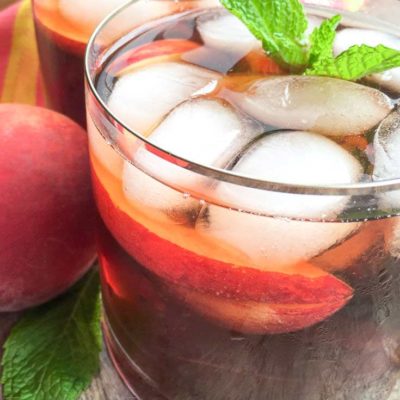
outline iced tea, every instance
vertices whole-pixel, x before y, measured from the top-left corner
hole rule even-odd
[[[400,283],[399,279],[400,231],[400,185],[394,179],[400,176],[400,114],[397,109],[400,87],[398,69],[356,83],[332,78],[290,75],[263,52],[260,44],[237,19],[220,7],[201,7],[174,13],[144,25],[106,46],[99,33],[97,55],[89,55],[89,80],[88,111],[92,173],[96,200],[103,222],[99,230],[99,247],[102,272],[106,340],[117,368],[133,392],[142,399],[291,400],[388,399],[396,382],[400,358]],[[350,13],[340,27],[335,46],[336,53],[360,41],[377,41],[399,45],[396,29],[383,31],[369,20],[353,20]],[[331,14],[325,9],[309,7],[309,30]],[[134,13],[135,3],[116,16],[116,26],[123,13]]]

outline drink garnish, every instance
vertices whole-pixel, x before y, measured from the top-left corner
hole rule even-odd
[[[53,399],[76,400],[89,385],[93,377],[99,371],[99,354],[101,350],[101,345],[99,279],[97,271],[92,270],[66,294],[51,302],[36,308],[27,312],[12,330],[4,346],[4,353],[2,361],[3,370],[1,380],[5,400],[12,399]]]
[[[355,45],[335,57],[333,53],[333,46],[336,35],[336,30],[340,23],[341,16],[337,15],[330,19],[323,21],[320,26],[315,28],[308,39],[306,34],[308,25],[306,14],[303,6],[299,0],[221,0],[223,6],[242,21],[257,39],[261,41],[265,52],[284,68],[292,73],[332,77],[348,80],[357,80],[371,74],[378,73],[400,66],[400,51],[381,45],[374,47],[363,45]]]

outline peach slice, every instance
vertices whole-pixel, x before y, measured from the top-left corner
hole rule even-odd
[[[145,66],[152,63],[170,60],[168,61],[178,60],[182,54],[200,47],[197,43],[189,40],[179,39],[166,39],[164,40],[159,40],[136,47],[128,51],[111,64],[109,72],[118,76],[121,76],[134,70]]]
[[[252,334],[275,334],[293,332],[309,327],[323,320],[338,310],[346,303],[345,299],[341,300],[336,303],[296,304],[273,304],[262,302],[235,300],[224,298],[177,286],[172,286],[172,291],[182,299],[190,306],[208,318],[214,321],[218,324],[243,333]]]
[[[379,221],[372,221],[364,223],[360,229],[355,234],[327,250],[313,259],[313,263],[326,271],[330,272],[343,271],[359,263],[371,251],[376,251],[379,246],[383,247],[384,237],[392,226],[387,220],[381,220]]]
[[[352,296],[353,290],[343,281],[309,263],[302,263],[285,270],[285,274],[278,271],[262,271],[251,267],[243,266],[212,259],[195,253],[159,237],[142,225],[132,219],[113,202],[94,172],[93,181],[98,206],[104,222],[124,249],[142,265],[164,279],[187,290],[197,290],[212,296],[221,297],[224,304],[229,301],[250,302],[273,306],[277,313],[288,313],[293,316],[291,321],[284,318],[279,332],[289,331],[303,328],[326,318],[343,307]],[[264,333],[277,332],[276,323],[270,325],[260,321]],[[220,322],[224,324],[228,317],[221,317]]]
[[[264,51],[261,49],[259,50],[254,50],[248,54],[245,58],[245,60],[250,67],[251,71],[256,74],[269,75],[279,75],[284,74],[285,71],[272,59],[266,55]]]
[[[102,267],[103,291],[116,296],[123,301],[130,303],[131,307],[135,307],[139,303],[144,301],[150,303],[152,307],[162,310],[164,306],[159,292],[157,291],[158,285],[154,283],[144,274],[139,272],[137,264],[118,244],[112,236],[108,233],[103,225],[99,222],[97,232],[97,241],[99,248],[99,261]]]
[[[349,136],[343,136],[336,138],[335,138],[338,143],[348,151],[350,152],[357,151],[365,152],[367,150],[368,146],[368,142],[365,136],[366,135],[353,135]]]

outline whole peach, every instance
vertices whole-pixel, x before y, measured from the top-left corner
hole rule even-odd
[[[92,195],[90,182],[86,132],[78,125],[64,116],[42,108],[24,105],[10,104],[0,104],[0,311],[16,311],[42,303],[60,294],[78,280],[89,267],[95,256],[94,228],[96,215]]]

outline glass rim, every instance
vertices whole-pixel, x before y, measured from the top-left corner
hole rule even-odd
[[[110,110],[99,94],[90,73],[91,68],[90,61],[91,50],[94,46],[96,40],[101,33],[111,21],[126,9],[137,2],[142,0],[128,0],[127,2],[113,11],[96,27],[89,40],[85,51],[84,64],[84,71],[86,83],[103,111],[115,122],[127,132],[167,157],[168,160],[181,167],[204,176],[247,187],[261,189],[276,192],[309,195],[347,195],[354,196],[371,195],[396,190],[400,190],[400,177],[398,178],[368,182],[361,182],[350,184],[318,185],[309,185],[290,183],[277,182],[260,179],[249,176],[238,174],[232,171],[214,167],[195,162],[168,151],[154,144],[145,137],[131,129]],[[345,11],[346,14],[351,15],[354,13]],[[321,7],[327,9],[331,9],[328,7]]]

